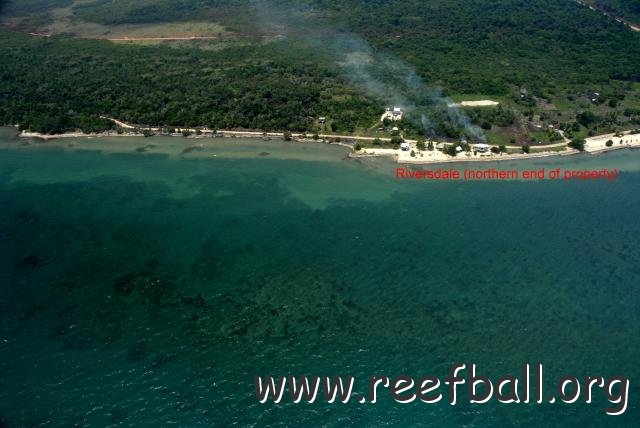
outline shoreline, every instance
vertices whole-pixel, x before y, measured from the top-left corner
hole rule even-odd
[[[623,149],[640,148],[640,135],[627,130],[620,137],[613,134],[607,134],[586,138],[585,151],[578,151],[567,146],[565,142],[540,147],[540,149],[551,149],[564,148],[564,150],[551,150],[528,153],[495,154],[490,152],[473,155],[471,152],[461,153],[457,156],[449,156],[438,150],[426,151],[419,151],[416,146],[417,140],[405,140],[410,146],[410,150],[392,149],[364,148],[357,153],[354,149],[354,143],[361,141],[374,141],[376,137],[323,134],[318,134],[318,140],[309,137],[308,133],[290,133],[292,141],[303,143],[311,142],[343,146],[352,150],[347,157],[352,159],[376,157],[389,157],[399,164],[431,164],[512,161],[583,154],[598,154]],[[176,128],[176,133],[171,134],[163,133],[160,127],[139,127],[112,118],[104,117],[115,123],[122,131],[108,131],[97,133],[70,132],[52,135],[23,131],[18,133],[18,138],[40,139],[45,141],[74,138],[102,138],[127,137],[147,138],[138,131],[150,131],[158,134],[154,136],[187,138],[196,140],[200,139],[221,138],[260,138],[268,140],[275,138],[284,139],[285,132],[273,132],[201,129],[191,128]],[[615,141],[612,146],[605,145],[608,140]],[[183,131],[190,132],[190,136],[181,135]],[[519,146],[507,146],[511,149],[519,149]],[[390,138],[380,138],[381,140],[389,142]]]
[[[22,131],[16,136],[21,139],[34,139],[41,140],[46,142],[51,141],[78,138],[96,139],[105,138],[121,138],[123,137],[144,139],[156,137],[179,138],[193,140],[224,139],[261,139],[265,141],[271,141],[280,139],[284,141],[284,134],[268,133],[267,134],[249,131],[219,131],[214,134],[210,132],[197,135],[184,136],[180,133],[168,134],[164,133],[160,133],[147,137],[140,133],[128,132],[118,133],[114,131],[107,131],[100,133],[69,132],[60,134],[42,134],[34,132],[26,132]],[[311,138],[301,136],[304,134],[292,134],[292,138],[291,142],[304,143],[316,143],[340,146],[353,150],[353,145],[346,142],[339,142],[331,141],[327,138],[323,139],[315,140]]]

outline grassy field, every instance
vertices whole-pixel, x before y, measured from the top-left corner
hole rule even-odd
[[[70,4],[63,7],[54,7],[41,14],[29,15],[22,17],[5,18],[3,21],[6,25],[29,28],[34,32],[46,34],[67,34],[84,38],[106,38],[110,39],[127,38],[173,38],[196,37],[222,37],[227,33],[224,26],[214,22],[185,21],[179,22],[145,23],[131,23],[107,25],[82,19],[77,16],[74,11],[79,6],[92,4],[93,0],[75,0]]]
[[[532,141],[546,143],[550,143],[550,139],[548,133],[545,131],[534,131],[530,132],[530,136],[531,134]]]
[[[500,134],[495,132],[487,131],[485,134],[487,141],[488,144],[495,145],[509,145],[511,144],[510,137],[505,135]]]
[[[640,107],[640,35],[609,18],[573,2],[536,0],[524,3],[512,0],[487,1],[443,0],[391,0],[374,5],[366,0],[316,0],[259,2],[268,6],[262,10],[254,2],[233,0],[5,0],[6,6],[0,18],[0,24],[13,30],[90,38],[119,39],[116,45],[125,48],[134,45],[147,49],[142,56],[151,58],[157,55],[197,56],[196,51],[226,52],[248,48],[261,60],[241,59],[256,66],[269,51],[267,40],[283,47],[292,42],[308,52],[290,59],[286,47],[278,51],[277,62],[299,68],[305,62],[322,60],[313,67],[339,77],[342,85],[349,86],[378,107],[368,121],[352,120],[350,111],[361,107],[350,105],[353,95],[344,91],[334,91],[335,85],[326,85],[318,98],[342,110],[331,110],[338,127],[366,133],[376,130],[377,111],[407,96],[391,86],[372,92],[371,85],[354,82],[353,71],[343,66],[342,56],[346,54],[384,64],[387,59],[402,64],[399,71],[425,83],[419,91],[407,90],[408,95],[419,100],[436,97],[439,91],[455,102],[488,99],[498,101],[507,114],[490,110],[462,109],[474,125],[484,128],[490,143],[504,144],[515,138],[520,143],[534,139],[545,141],[545,135],[531,135],[532,123],[545,129],[549,125],[571,127],[581,113],[590,112],[597,117],[574,131],[578,135],[634,126],[640,116],[622,114]],[[463,136],[460,131],[443,125],[447,112],[429,118],[436,125],[429,131],[454,139]],[[399,124],[406,134],[414,136],[422,133],[418,114],[414,120]],[[291,86],[305,93],[306,79],[278,82],[278,87]],[[167,43],[161,38],[185,38],[209,36],[211,40],[176,40]],[[193,65],[184,64],[177,68],[184,73],[198,73]],[[166,92],[169,104],[174,96],[174,87],[156,88]],[[281,98],[277,90],[260,103]],[[82,69],[75,72],[87,73],[85,81],[92,81],[91,70]],[[600,93],[597,104],[590,101],[591,93]],[[159,77],[148,70],[150,81],[160,81]],[[323,74],[313,77],[321,88]],[[115,50],[112,58],[122,58],[121,51]],[[122,87],[130,88],[131,82],[123,82]],[[243,124],[249,112],[242,112]],[[335,42],[345,38],[344,46]],[[402,81],[403,75],[391,77]],[[45,43],[37,49],[48,49]]]

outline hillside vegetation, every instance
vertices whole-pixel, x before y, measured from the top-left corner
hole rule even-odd
[[[382,109],[392,101],[351,85],[348,75],[336,65],[343,53],[322,49],[337,36],[352,34],[370,45],[373,50],[403,61],[429,86],[457,99],[493,98],[501,102],[503,111],[469,112],[472,121],[497,138],[531,139],[535,129],[555,125],[583,133],[635,126],[640,105],[640,35],[612,19],[571,1],[541,0],[386,0],[275,0],[267,2],[240,0],[6,0],[3,25],[19,30],[44,32],[63,16],[70,29],[88,25],[119,29],[154,24],[150,28],[183,22],[201,22],[226,28],[225,41],[135,47],[67,39],[35,40],[3,33],[1,90],[5,122],[17,122],[40,129],[50,129],[42,123],[62,123],[65,130],[103,113],[138,122],[162,125],[204,125],[266,129],[315,130],[317,116],[329,116],[334,129],[346,132],[374,127]],[[451,139],[463,134],[448,126],[433,127]],[[407,132],[420,133],[419,125],[400,124]],[[38,92],[22,86],[28,81],[48,90]],[[579,121],[586,111],[596,119]],[[90,93],[107,94],[92,102]],[[624,2],[606,1],[611,7]],[[47,109],[38,108],[37,103],[46,103]]]
[[[272,45],[258,48],[254,46],[207,52],[194,49],[180,51],[166,47],[121,46],[99,41],[64,39],[42,39],[4,32],[0,34],[0,123],[19,124],[24,128],[46,133],[58,133],[79,127],[85,131],[99,131],[112,126],[109,122],[99,119],[99,115],[108,115],[135,123],[174,126],[210,126],[214,128],[284,129],[303,130],[312,128],[319,115],[332,115],[335,130],[352,132],[359,126],[369,123],[381,110],[370,101],[342,83],[336,74],[322,65],[322,61],[306,60],[307,53],[292,46]]]

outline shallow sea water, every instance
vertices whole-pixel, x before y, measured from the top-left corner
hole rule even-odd
[[[195,140],[171,139],[102,139],[26,144],[4,128],[0,136],[0,427],[73,426],[425,426],[429,427],[562,426],[636,426],[640,413],[638,352],[640,347],[640,152],[621,151],[599,156],[582,156],[495,165],[522,168],[618,168],[622,173],[618,182],[409,182],[393,179],[394,164],[387,160],[346,161],[344,147],[239,140],[203,140],[204,149],[186,150]],[[629,410],[620,417],[604,416],[605,397],[597,393],[592,404],[400,404],[383,394],[377,404],[259,404],[253,393],[253,375],[356,375],[356,392],[365,392],[363,381],[371,374],[445,375],[454,361],[477,363],[486,375],[517,374],[522,362],[542,362],[550,386],[559,375],[622,374],[631,379]]]

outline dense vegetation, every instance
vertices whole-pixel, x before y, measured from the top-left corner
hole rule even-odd
[[[210,14],[215,13],[216,10],[223,10],[230,7],[233,2],[221,0],[211,0],[207,1],[197,0],[137,0],[133,1],[127,0],[109,0],[90,3],[80,3],[74,9],[77,16],[88,21],[109,25],[127,23],[171,22],[177,18],[182,19],[193,17],[204,12]]]
[[[23,128],[53,133],[71,129],[98,130],[108,125],[99,115],[109,115],[135,123],[175,126],[210,126],[214,128],[230,128],[312,130],[319,116],[330,116],[335,131],[352,132],[358,126],[370,126],[372,119],[380,113],[380,107],[343,84],[335,73],[320,65],[322,61],[307,60],[308,53],[287,45],[286,53],[281,45],[238,47],[215,52],[204,52],[196,49],[178,50],[165,47],[143,47],[114,45],[107,42],[69,39],[40,39],[4,32],[0,37],[0,123],[19,123]]]
[[[324,49],[336,35],[351,33],[363,38],[374,50],[404,60],[432,88],[442,88],[446,95],[491,97],[501,101],[505,109],[470,112],[472,122],[488,131],[501,127],[518,138],[528,133],[527,122],[558,125],[574,133],[608,129],[638,120],[640,69],[640,36],[614,20],[571,1],[541,0],[298,0],[251,1],[247,0],[23,0],[7,0],[5,12],[35,25],[56,17],[48,12],[54,7],[69,7],[75,20],[106,25],[194,20],[220,22],[240,37],[287,34],[286,41],[237,45],[215,52],[186,48],[116,46],[95,42],[64,40],[38,41],[2,34],[0,96],[7,97],[0,112],[5,121],[21,123],[34,128],[56,130],[76,125],[104,127],[97,115],[107,113],[132,122],[174,125],[204,125],[269,129],[314,130],[318,116],[329,116],[331,129],[344,132],[372,127],[390,97],[384,99],[347,85],[348,79],[336,64],[343,52]],[[455,137],[461,134],[441,113],[429,118],[437,134]],[[405,132],[420,133],[420,119],[401,124]],[[584,112],[594,115],[595,120],[578,120]],[[611,7],[624,3],[617,0],[601,0]],[[592,103],[592,93],[601,94]],[[77,51],[84,52],[80,61]]]
[[[63,7],[73,5],[73,0],[0,0],[0,12],[12,15],[23,15],[44,12],[56,7]]]
[[[541,0],[428,0],[297,0],[250,1],[246,0],[96,0],[74,3],[73,10],[79,19],[109,25],[127,23],[168,22],[192,19],[216,19],[242,33],[262,32],[273,20],[293,31],[318,31],[318,22],[329,22],[336,27],[362,35],[380,48],[397,55],[414,66],[425,80],[455,93],[509,94],[514,86],[525,86],[537,94],[555,94],[571,87],[581,90],[585,85],[604,84],[611,79],[640,81],[640,34],[634,34],[622,25],[571,1]],[[10,0],[7,7],[25,9],[24,2],[37,11],[50,4],[69,5],[69,0]],[[620,2],[627,9],[636,9],[640,6],[616,0],[599,0],[613,7]],[[250,5],[263,3],[275,16],[264,16],[264,11],[255,9]]]

